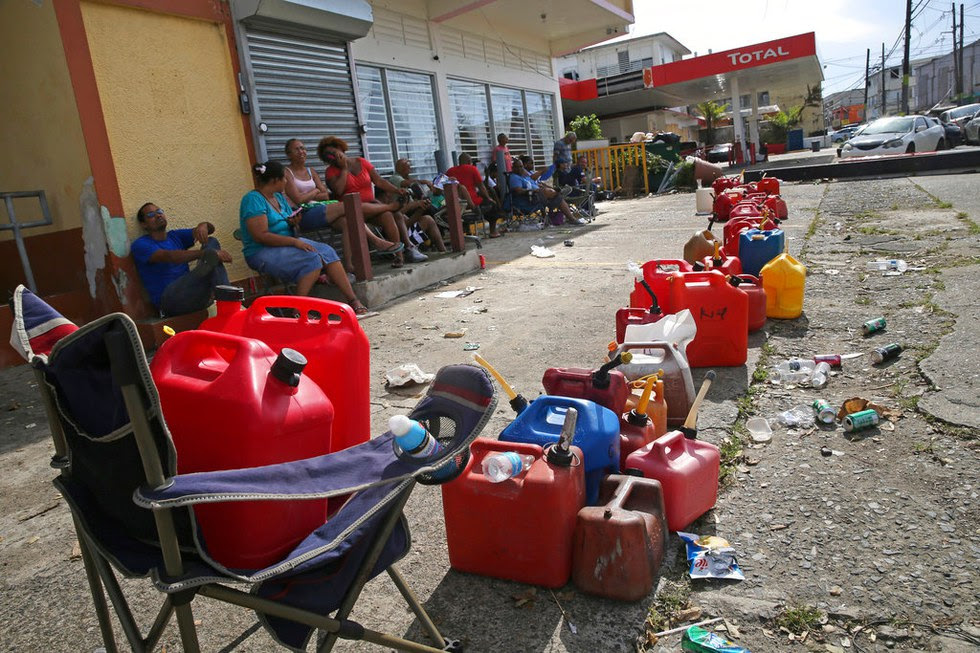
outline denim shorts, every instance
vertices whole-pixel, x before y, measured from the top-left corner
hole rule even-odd
[[[246,258],[247,265],[256,271],[276,277],[284,281],[294,282],[313,271],[318,270],[331,263],[339,261],[339,257],[334,249],[326,244],[300,237],[301,241],[311,244],[317,249],[312,252],[302,250],[292,246],[276,247],[263,246],[252,255]]]

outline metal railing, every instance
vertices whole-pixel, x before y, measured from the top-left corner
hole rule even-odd
[[[17,250],[21,261],[26,283],[33,293],[37,293],[38,291],[24,243],[22,230],[32,228],[51,225],[53,222],[49,207],[43,190],[31,191],[0,192],[0,197],[4,201],[9,221],[9,224],[0,224],[0,230],[8,230],[12,231]],[[14,199],[36,197],[40,204],[42,219],[30,222],[20,223],[17,219],[14,206]]]
[[[578,156],[585,156],[587,169],[594,171],[595,175],[602,178],[604,187],[615,192],[624,192],[624,181],[629,182],[629,169],[637,170],[634,174],[638,174],[641,179],[637,179],[636,191],[642,186],[643,194],[649,194],[649,176],[647,172],[645,143],[630,143],[600,148],[581,150],[576,150],[573,154],[573,159],[577,160]]]

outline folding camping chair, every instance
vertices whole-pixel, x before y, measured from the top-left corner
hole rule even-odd
[[[461,472],[469,453],[468,446],[485,425],[497,405],[493,385],[482,369],[463,365],[441,368],[425,397],[412,412],[442,444],[442,451],[425,460],[404,460],[395,455],[390,431],[362,445],[324,456],[257,468],[175,475],[177,457],[134,323],[122,313],[102,317],[78,329],[21,285],[11,301],[15,321],[12,342],[34,367],[50,423],[56,452],[51,465],[61,472],[54,482],[70,507],[105,647],[116,650],[106,593],[133,651],[152,651],[175,612],[184,651],[200,650],[191,604],[199,596],[253,609],[274,640],[294,650],[304,650],[316,629],[327,633],[318,650],[329,651],[339,638],[362,640],[402,651],[461,651],[460,643],[444,639],[393,565],[411,546],[402,510],[416,483],[446,482],[445,465]],[[329,520],[306,537],[282,560],[264,569],[227,569],[211,559],[191,507],[196,504],[232,501],[308,499],[351,495]],[[349,618],[366,581],[386,570],[435,646],[367,629]],[[127,577],[148,577],[164,596],[163,604],[144,637],[117,580],[117,573]],[[251,594],[229,586],[236,582],[250,584]]]

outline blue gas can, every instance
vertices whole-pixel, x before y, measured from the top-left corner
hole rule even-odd
[[[585,399],[548,395],[542,395],[534,400],[499,436],[501,441],[535,444],[543,447],[550,444],[557,443],[569,408],[575,408],[578,414],[574,438],[572,444],[583,451],[586,489],[586,504],[596,506],[602,478],[608,474],[618,472],[620,447],[619,426],[619,416],[607,408]]]
[[[758,276],[763,266],[783,252],[785,245],[785,235],[782,229],[763,230],[751,229],[739,235],[739,255],[742,265],[742,273]]]

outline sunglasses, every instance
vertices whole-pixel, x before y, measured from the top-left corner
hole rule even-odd
[[[143,217],[144,220],[163,216],[164,212],[161,208],[153,211],[145,213]]]

